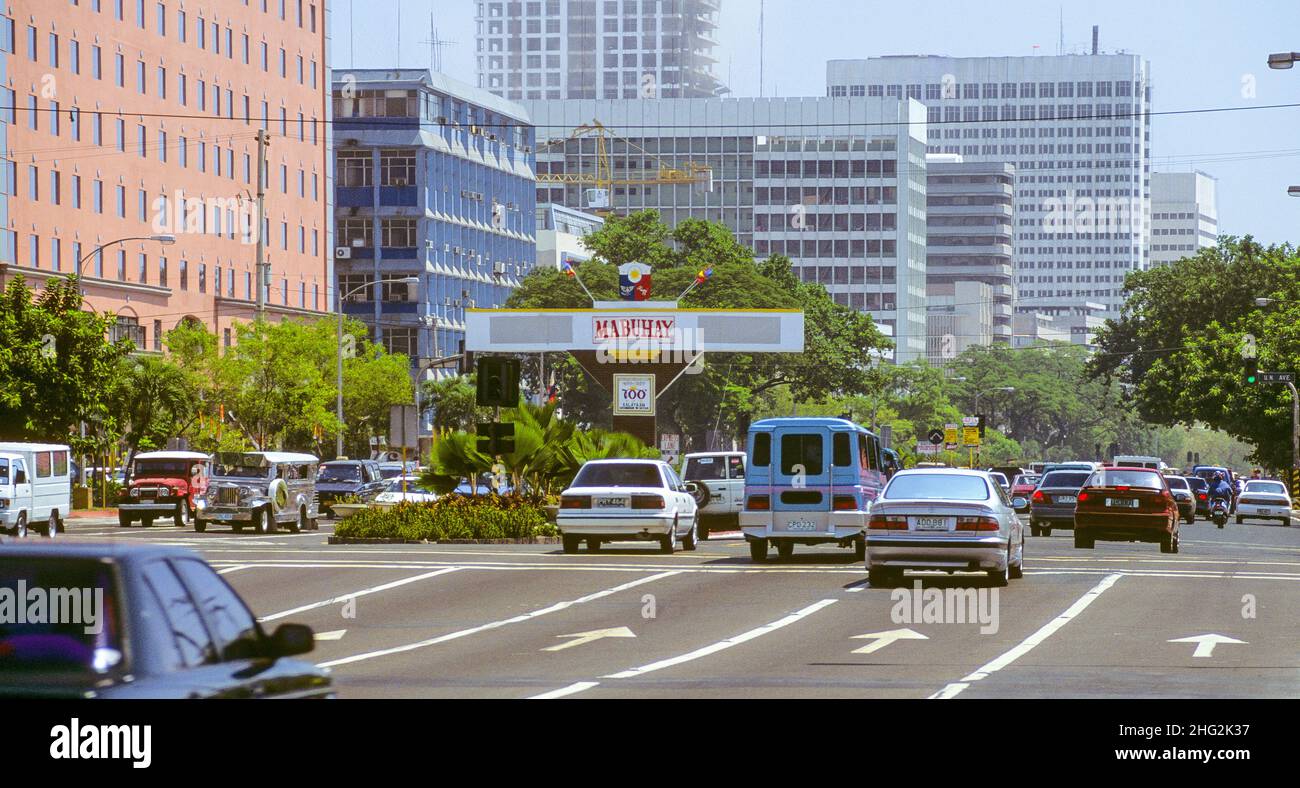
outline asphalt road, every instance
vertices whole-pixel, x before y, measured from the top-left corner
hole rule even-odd
[[[997,590],[981,575],[908,574],[904,586],[894,590],[867,587],[865,569],[846,549],[799,547],[790,562],[751,563],[744,542],[734,535],[703,542],[697,551],[660,555],[650,544],[607,545],[597,554],[564,555],[558,545],[328,545],[329,523],[313,534],[237,535],[222,529],[199,534],[166,526],[124,529],[103,521],[70,521],[69,539],[149,540],[195,548],[230,581],[270,629],[282,620],[310,624],[319,636],[313,659],[332,670],[342,697],[718,697],[996,697],[1300,697],[1300,526],[1229,523],[1223,531],[1202,520],[1183,528],[1181,553],[1163,556],[1156,545],[1099,542],[1094,550],[1074,550],[1070,530],[1027,539],[1025,577]]]

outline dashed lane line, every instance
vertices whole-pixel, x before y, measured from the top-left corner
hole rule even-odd
[[[306,611],[326,606],[345,603],[358,597],[377,593],[420,581],[458,571],[463,568],[458,566],[452,566],[445,568],[367,588],[321,601],[312,603],[276,613],[260,618],[261,622],[268,622]]]
[[[360,654],[320,663],[319,667],[330,668],[399,653],[420,649],[483,632],[526,621],[625,591],[638,586],[676,575],[678,571],[665,571],[574,599],[564,601],[524,614],[436,637],[404,645]]]
[[[950,683],[938,692],[930,696],[931,699],[947,699],[955,697],[975,682],[982,680],[1010,665],[1040,644],[1080,614],[1103,593],[1117,582],[1122,575],[1117,573],[1108,575],[1061,614],[1032,634],[1016,646],[963,678],[958,682]]]

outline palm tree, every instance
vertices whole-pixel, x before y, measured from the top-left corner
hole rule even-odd
[[[445,432],[435,440],[431,453],[429,469],[421,474],[420,482],[441,494],[451,493],[464,478],[469,480],[472,495],[476,495],[479,474],[491,469],[492,459],[477,450],[477,435],[465,432]]]
[[[113,410],[127,426],[124,438],[128,448],[126,461],[128,465],[142,444],[163,442],[179,433],[181,425],[188,422],[199,409],[198,393],[189,377],[179,367],[159,357],[143,356],[124,359],[121,376],[111,397]]]

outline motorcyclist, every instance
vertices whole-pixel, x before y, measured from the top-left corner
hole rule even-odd
[[[1209,496],[1210,504],[1212,509],[1215,500],[1223,500],[1231,510],[1233,499],[1233,493],[1232,488],[1228,483],[1225,474],[1221,471],[1215,473],[1214,480],[1210,483]]]

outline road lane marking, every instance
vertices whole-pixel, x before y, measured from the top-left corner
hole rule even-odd
[[[1216,646],[1220,644],[1248,644],[1247,642],[1217,634],[1205,634],[1197,636],[1192,636],[1166,641],[1172,643],[1196,643],[1196,648],[1191,656],[1195,658],[1210,658]]]
[[[310,610],[331,605],[345,603],[355,598],[393,589],[407,584],[458,571],[464,567],[453,566],[367,588],[321,601],[308,604],[262,617],[259,621],[268,622]]]
[[[1081,613],[1105,591],[1116,583],[1122,575],[1117,573],[1108,575],[1061,614],[1032,634],[1015,647],[963,678],[959,682],[951,683],[938,692],[930,696],[931,699],[945,699],[954,697],[974,682],[982,680],[1008,666],[1040,644],[1062,627]]]
[[[928,637],[908,628],[892,630],[854,636],[850,639],[867,639],[875,641],[852,651],[855,654],[868,654],[879,650],[899,640],[928,640]]]
[[[573,640],[540,650],[551,652],[558,651],[581,645],[605,638],[635,638],[636,636],[627,626],[603,629],[565,635],[557,635],[556,638],[572,638]]]
[[[322,632],[318,632],[314,634],[315,641],[336,641],[341,639],[347,631],[346,629],[337,630]]]
[[[247,564],[239,564],[231,566],[218,570],[218,574],[222,574],[222,575],[238,571],[249,568]]]
[[[438,644],[482,632],[525,621],[618,593],[651,582],[679,574],[677,571],[668,571],[645,577],[575,599],[564,601],[524,614],[413,643],[352,656],[320,663],[318,667],[334,667],[388,655],[410,651]]]
[[[589,681],[578,682],[563,688],[532,697],[531,699],[554,699],[563,697],[581,692],[596,686],[598,686],[599,682]]]

